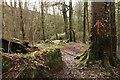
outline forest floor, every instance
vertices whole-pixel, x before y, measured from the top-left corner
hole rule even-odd
[[[79,60],[75,59],[74,59],[76,55],[77,55],[84,52],[88,47],[88,45],[80,43],[73,43],[69,44],[65,44],[61,51],[62,51],[62,59],[64,63],[63,70],[62,70],[53,76],[56,78],[70,78],[79,79],[83,79],[98,78],[107,79],[111,78],[120,79],[120,68],[118,67],[119,68],[114,68],[114,70],[118,73],[116,74],[118,75],[114,76],[111,77],[109,72],[105,71],[103,68],[102,69],[100,65],[95,65],[88,67],[78,67],[77,64]],[[119,64],[118,66],[120,66]]]
[[[120,79],[120,68],[118,67],[114,68],[116,67],[112,68],[116,71],[116,75],[114,76],[110,76],[110,73],[103,68],[99,65],[95,64],[96,65],[92,65],[88,67],[80,66],[82,67],[78,66],[77,67],[77,63],[80,61],[78,59],[74,59],[77,55],[83,53],[88,47],[88,45],[87,44],[79,43],[63,43],[56,46],[60,46],[61,47],[62,57],[63,65],[63,69],[61,71],[54,74],[51,75],[53,76],[49,76],[52,78],[56,80],[56,78],[69,78],[80,79],[78,80],[82,79],[86,79],[97,78],[107,79],[114,78],[116,80]],[[44,49],[53,45],[57,45],[56,44],[42,43],[36,45],[41,49]],[[9,69],[11,70],[9,71],[13,71],[12,72],[16,70]],[[17,57],[16,54],[14,54],[15,56],[13,57]],[[23,68],[19,69],[22,70],[21,69],[23,70]],[[120,64],[118,65],[119,67],[120,65]],[[7,53],[6,55],[8,55]],[[19,68],[19,64],[18,67]],[[119,56],[120,58],[120,55]]]

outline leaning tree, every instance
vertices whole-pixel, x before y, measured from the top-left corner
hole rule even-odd
[[[86,65],[93,63],[97,61],[101,61],[103,65],[106,69],[110,70],[111,73],[114,74],[114,69],[113,71],[112,66],[116,66],[119,60],[118,60],[116,52],[116,33],[115,16],[115,2],[92,2],[91,4],[92,14],[91,12],[92,17],[92,21],[91,34],[91,42],[90,46],[85,52],[80,55],[79,56],[80,59],[79,64],[82,65],[80,64]]]

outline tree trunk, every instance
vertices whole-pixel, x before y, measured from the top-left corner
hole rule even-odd
[[[25,40],[25,33],[24,26],[23,17],[22,12],[23,14],[22,9],[21,0],[19,0],[19,5],[20,17],[20,26],[22,33],[22,39]]]
[[[56,24],[55,24],[57,19],[55,13],[56,15],[54,5],[53,8],[54,20],[53,25],[55,29],[53,30],[55,30],[56,40],[58,40],[58,34],[56,33],[58,33]]]
[[[17,21],[16,17],[17,19],[16,15],[17,17],[16,6],[16,0],[14,0],[14,9],[13,9],[15,17],[14,15],[14,29],[13,30],[14,34],[16,34],[16,35],[13,36],[16,38],[17,38],[17,32],[15,31],[17,31],[16,27],[17,29],[16,25],[17,27]]]
[[[11,31],[10,29],[12,36],[10,37],[14,37],[15,32],[14,31],[15,27],[14,26],[14,15],[13,8],[12,1],[10,1],[11,9],[11,14],[12,18],[11,23]]]
[[[70,0],[69,3],[69,42],[73,42],[71,41],[75,42],[76,38],[75,40],[75,33],[72,26],[72,21],[73,11],[72,4],[72,0]]]
[[[83,28],[83,43],[86,43],[86,14],[87,2],[84,2],[84,15]]]
[[[110,5],[110,25],[111,29],[112,43],[112,53],[115,59],[112,60],[118,59],[117,58],[117,51],[116,53],[117,46],[117,42],[116,29],[116,25],[115,12],[115,2],[111,2]],[[116,65],[117,63],[113,64],[111,65]]]
[[[62,9],[63,16],[64,22],[64,30],[66,38],[67,40],[68,38],[68,30],[67,32],[68,27],[68,23],[67,12],[66,8],[65,4],[66,6],[65,2],[63,2]]]
[[[88,2],[86,2],[86,21],[88,34],[89,34],[90,30],[89,25],[89,15],[88,6]]]
[[[118,3],[118,15],[117,13],[118,17],[117,15],[118,19],[117,21],[118,25],[117,23],[118,29],[118,44],[120,47],[120,0]]]
[[[3,30],[2,35],[3,33],[3,38],[6,39],[6,29],[7,31],[6,25],[5,12],[5,5],[3,4],[5,4],[3,0],[2,3],[2,22]]]
[[[88,62],[95,62],[97,60],[101,60],[104,67],[110,71],[112,75],[113,73],[114,75],[114,71],[111,66],[116,66],[117,60],[118,60],[117,57],[113,56],[115,54],[113,54],[113,49],[114,49],[115,49],[114,52],[115,51],[114,53],[116,53],[116,48],[114,45],[114,48],[113,47],[113,35],[114,35],[114,39],[116,35],[116,34],[113,34],[113,32],[116,31],[111,27],[114,27],[115,29],[116,24],[115,26],[115,22],[114,20],[112,24],[111,21],[111,19],[115,19],[115,16],[112,16],[114,12],[112,14],[111,12],[116,9],[114,8],[115,9],[110,9],[116,4],[113,4],[114,2],[113,3],[109,2],[92,2],[92,6],[91,4],[92,10],[92,21],[93,19],[91,33],[92,34],[91,39],[91,45],[87,51],[79,56],[80,57],[80,61],[79,64],[83,64],[86,65],[90,63]],[[113,31],[112,33],[112,28],[113,30]],[[101,24],[96,24],[99,23]],[[115,41],[114,43],[116,43]]]
[[[45,40],[45,36],[44,23],[44,9],[43,0],[41,2],[41,21],[42,31],[42,35],[44,42]]]
[[[32,43],[34,46],[35,42],[35,38],[38,26],[39,26],[36,18],[38,17],[39,20],[39,16],[37,16],[37,11],[36,7],[34,7],[35,13],[35,19],[33,20],[35,20],[33,24],[35,25],[33,25],[35,29],[34,28],[32,39],[33,37]]]

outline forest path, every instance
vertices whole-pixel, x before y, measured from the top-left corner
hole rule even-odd
[[[55,75],[53,76],[56,78],[76,78],[76,79],[80,78],[78,79],[82,78],[86,78],[87,76],[87,79],[90,75],[87,73],[90,71],[86,70],[82,69],[83,68],[79,68],[78,69],[77,64],[79,60],[75,59],[74,59],[76,55],[82,53],[87,47],[87,45],[80,45],[78,46],[79,43],[76,43],[72,44],[67,44],[63,45],[66,47],[61,50],[62,52],[62,58],[64,66],[63,64],[63,70],[62,70]]]
[[[65,78],[69,79],[70,78],[79,80],[81,79],[85,79],[96,78],[109,79],[110,77],[110,75],[107,71],[106,73],[104,69],[102,70],[99,65],[93,65],[90,67],[78,67],[77,64],[79,60],[75,59],[74,59],[76,55],[84,52],[88,47],[88,45],[79,43],[73,43],[71,44],[67,43],[69,44],[64,44],[64,48],[61,49],[62,53],[63,67],[63,69],[59,72],[57,73],[52,77],[57,78]],[[113,78],[120,79],[119,73],[120,75],[120,70],[119,68],[115,68],[113,69],[117,72],[117,76],[113,76],[115,77]]]

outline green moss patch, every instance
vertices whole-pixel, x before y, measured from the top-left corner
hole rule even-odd
[[[52,72],[56,72],[60,70],[61,70],[63,63],[62,65],[62,60],[60,48],[61,47],[53,46],[49,48],[48,52],[45,53],[46,56],[44,58],[48,61],[46,61],[45,65],[49,67],[49,71]]]

